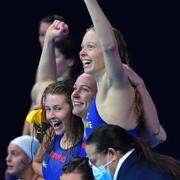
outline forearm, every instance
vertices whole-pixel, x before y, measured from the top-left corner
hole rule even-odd
[[[113,85],[120,86],[122,87],[122,84],[127,84],[127,79],[124,75],[123,69],[122,67],[121,58],[119,52],[117,41],[112,27],[109,21],[106,17],[104,13],[98,3],[97,0],[84,0],[85,3],[93,23],[93,24],[97,38],[100,43],[103,53],[105,66],[105,70],[107,75],[107,79],[113,83]]]
[[[153,148],[160,144],[161,143],[165,141],[166,141],[167,137],[166,133],[162,126],[160,126],[160,130],[158,134],[153,136],[149,136],[146,132],[146,135],[141,135],[147,142],[151,148]]]
[[[26,122],[26,120],[25,118],[22,132],[22,135],[32,135],[33,133],[32,134],[33,130],[33,125],[30,124]],[[33,105],[31,103],[31,106],[29,110],[29,113],[32,109]]]
[[[156,108],[154,103],[151,97],[144,84],[144,83],[137,86],[137,89],[141,97],[141,101],[143,109],[144,123],[145,129],[151,137],[152,136],[159,134],[160,130],[160,125]]]
[[[47,35],[45,36],[45,40],[42,52],[39,63],[36,78],[36,80],[39,84],[39,82],[50,81],[55,81],[56,79],[56,67],[55,52],[55,48],[54,39]]]
[[[92,20],[97,36],[103,48],[112,48],[112,45],[115,45],[115,39],[111,24],[109,22],[104,13],[100,7],[97,1],[98,0],[84,0],[85,3]]]
[[[35,173],[39,176],[43,177],[42,168],[42,163],[34,161],[33,160],[32,166]]]
[[[22,130],[22,135],[31,135],[31,131],[30,124],[29,124],[25,121],[24,120],[23,132]]]
[[[151,146],[152,147],[166,140],[166,133],[160,124],[158,117],[157,111],[154,103],[145,85],[143,80],[134,70],[129,67],[125,65],[124,64],[124,69],[131,83],[137,90],[140,96],[141,101],[142,105],[143,116],[144,122],[142,127],[140,130],[140,135],[148,141]]]

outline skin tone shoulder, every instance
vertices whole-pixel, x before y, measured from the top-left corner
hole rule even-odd
[[[97,94],[96,103],[98,111],[102,119],[104,119],[107,123],[111,123],[120,125],[126,129],[131,130],[137,126],[137,118],[133,110],[134,91],[129,82],[127,76],[124,72],[123,67],[119,53],[117,43],[111,26],[98,4],[95,0],[90,1],[88,0],[84,0],[85,3],[92,20],[95,29],[89,29],[84,36],[81,45],[82,49],[80,52],[80,57],[82,61],[85,73],[91,74],[96,80],[98,89]],[[108,105],[111,104],[111,106]]]
[[[152,147],[166,140],[166,133],[160,124],[157,114],[156,108],[152,99],[143,81],[131,68],[126,65],[122,64],[120,56],[118,51],[117,44],[116,40],[112,31],[112,28],[99,6],[96,1],[90,1],[86,0],[85,3],[92,19],[96,32],[95,32],[93,28],[90,28],[85,35],[82,42],[82,49],[80,52],[80,57],[83,63],[85,73],[89,74],[96,80],[97,84],[98,91],[96,101],[97,108],[100,115],[103,119],[107,120],[107,123],[111,123],[119,125],[123,127],[128,130],[135,128],[138,124],[137,120],[137,116],[134,111],[133,105],[135,96],[134,88],[132,86],[136,87],[140,95],[141,100],[142,104],[143,115],[145,119],[145,126],[143,131],[142,136],[150,141],[150,144]],[[74,107],[73,112],[74,114],[79,115],[84,119],[85,115],[81,116],[80,110],[86,103],[86,107],[89,102],[84,103],[83,91],[80,91],[78,85],[81,80],[81,76],[77,80],[75,84],[74,92],[72,95],[72,99]],[[83,84],[88,84],[85,80]],[[93,81],[92,78],[88,80]],[[92,100],[92,97],[88,98]],[[109,106],[110,103],[113,106]],[[87,108],[86,111],[87,114]]]

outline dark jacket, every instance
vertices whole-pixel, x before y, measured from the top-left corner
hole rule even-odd
[[[134,151],[123,163],[118,173],[117,180],[171,180],[175,179],[171,176],[163,172],[154,165],[146,160],[140,161],[139,162],[136,158],[136,154]]]

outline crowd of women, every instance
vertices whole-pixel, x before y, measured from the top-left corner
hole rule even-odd
[[[23,135],[18,139],[34,137],[31,141],[24,139],[11,141],[8,147],[6,178],[25,179],[39,179],[54,180],[58,179],[67,180],[112,180],[118,180],[122,179],[127,180],[142,180],[147,179],[161,180],[180,179],[180,162],[171,157],[156,153],[152,148],[166,140],[166,132],[160,123],[154,103],[147,89],[143,80],[128,64],[128,54],[125,41],[120,31],[111,26],[109,21],[96,0],[84,0],[84,3],[90,16],[93,25],[87,29],[81,43],[81,49],[78,59],[76,48],[71,37],[69,26],[64,18],[56,15],[43,18],[40,24],[40,33],[39,39],[41,43],[42,51],[36,75],[36,80],[31,92],[32,104],[24,124]],[[36,148],[32,145],[36,144]]]

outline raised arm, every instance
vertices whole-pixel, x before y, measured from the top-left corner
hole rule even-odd
[[[31,104],[30,111],[31,111],[33,106],[39,104],[40,104],[41,100],[42,94],[45,88],[51,83],[55,82],[57,78],[56,72],[56,68],[55,49],[55,38],[58,38],[56,37],[67,35],[68,31],[68,26],[63,22],[58,21],[60,20],[55,20],[50,26],[47,31],[45,37],[44,45],[43,48],[38,67],[36,75],[36,81],[32,88],[31,93]],[[25,121],[22,134],[31,134],[32,136],[32,125],[27,124]]]
[[[41,97],[41,92],[43,92],[45,87],[49,84],[56,81],[57,77],[56,72],[56,67],[55,48],[55,38],[66,35],[68,32],[68,26],[63,22],[58,21],[60,20],[55,20],[50,26],[47,30],[45,37],[45,39],[43,48],[40,60],[38,67],[36,79],[36,83],[34,87],[34,92],[40,94]],[[35,93],[35,97],[38,102],[35,103],[38,104],[39,104],[39,102],[37,95]],[[36,88],[37,85],[37,90]]]
[[[137,89],[140,95],[143,110],[144,124],[144,133],[145,137],[149,142],[151,146],[152,147],[153,147],[166,140],[166,133],[162,126],[160,124],[158,117],[157,111],[154,103],[148,91],[142,78],[129,67],[125,65],[124,67],[130,81]]]
[[[114,34],[112,27],[110,23],[103,12],[98,3],[97,0],[84,0],[85,3],[92,20],[98,40],[99,40],[101,47],[103,51],[105,67],[107,77],[109,77],[111,81],[118,83],[121,83],[121,79],[123,78],[123,70],[121,61],[118,49],[117,41]]]

